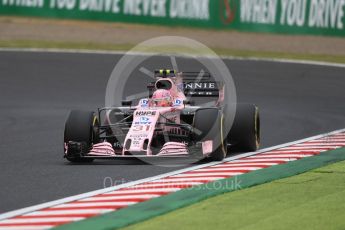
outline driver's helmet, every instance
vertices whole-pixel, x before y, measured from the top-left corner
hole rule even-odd
[[[153,105],[159,107],[167,107],[172,105],[172,97],[170,91],[163,89],[159,89],[155,91],[152,96]]]

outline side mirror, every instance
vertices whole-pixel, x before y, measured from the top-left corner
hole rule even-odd
[[[194,101],[184,100],[183,103],[185,105],[189,105],[194,106],[195,104],[195,102]]]
[[[122,106],[131,106],[132,105],[132,101],[128,100],[123,100],[122,102]]]

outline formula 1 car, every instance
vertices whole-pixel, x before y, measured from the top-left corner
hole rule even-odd
[[[140,158],[165,157],[187,157],[200,159],[207,158],[217,161],[222,161],[230,150],[235,148],[240,151],[254,151],[259,148],[260,138],[260,122],[258,109],[255,105],[247,104],[237,104],[232,126],[227,119],[230,115],[224,102],[224,85],[220,82],[212,81],[210,73],[204,73],[202,79],[195,80],[199,73],[193,72],[178,72],[164,69],[154,71],[156,81],[148,84],[149,97],[141,99],[134,107],[131,101],[122,101],[122,106],[101,108],[97,112],[76,110],[71,111],[65,124],[64,137],[64,157],[71,162],[90,162],[96,159]],[[191,97],[213,97],[217,101],[211,106],[197,106],[187,99]],[[226,132],[226,126],[230,131]]]

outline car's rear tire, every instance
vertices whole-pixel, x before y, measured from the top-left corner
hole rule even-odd
[[[217,108],[203,108],[196,110],[193,123],[195,137],[196,141],[200,141],[213,140],[213,145],[212,147],[213,151],[210,155],[210,159],[214,161],[219,161],[223,160],[226,156],[227,152],[227,147],[226,149],[227,143],[226,136],[224,136],[223,117],[222,111]]]
[[[90,111],[72,110],[69,115],[67,120],[65,124],[64,137],[64,146],[71,141],[74,142],[79,142],[85,145],[86,149],[90,149],[93,143],[97,143],[98,136],[98,132],[97,128],[98,124],[98,120],[94,113]],[[91,158],[83,158],[77,155],[69,153],[67,149],[66,158],[69,162],[91,162],[94,160]]]
[[[230,131],[228,135],[228,141],[231,145],[233,150],[244,152],[248,152],[255,151],[259,148],[260,144],[260,120],[258,107],[254,105],[250,104],[237,104],[236,109],[236,113],[233,124]]]

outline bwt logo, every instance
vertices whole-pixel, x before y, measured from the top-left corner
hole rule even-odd
[[[140,102],[141,106],[143,107],[147,107],[149,104],[149,100],[147,99],[142,99]]]
[[[174,105],[178,106],[176,105],[181,105],[183,103],[182,100],[178,99],[177,98],[174,102]]]
[[[139,123],[142,124],[150,124],[151,123],[149,118],[147,117],[140,117],[140,119]]]
[[[149,119],[148,117],[140,117],[140,121],[142,122],[146,122],[150,120]]]
[[[236,10],[236,5],[235,5],[236,0],[220,0],[220,13],[221,11],[220,17],[222,22],[226,25],[232,23],[235,18]]]

